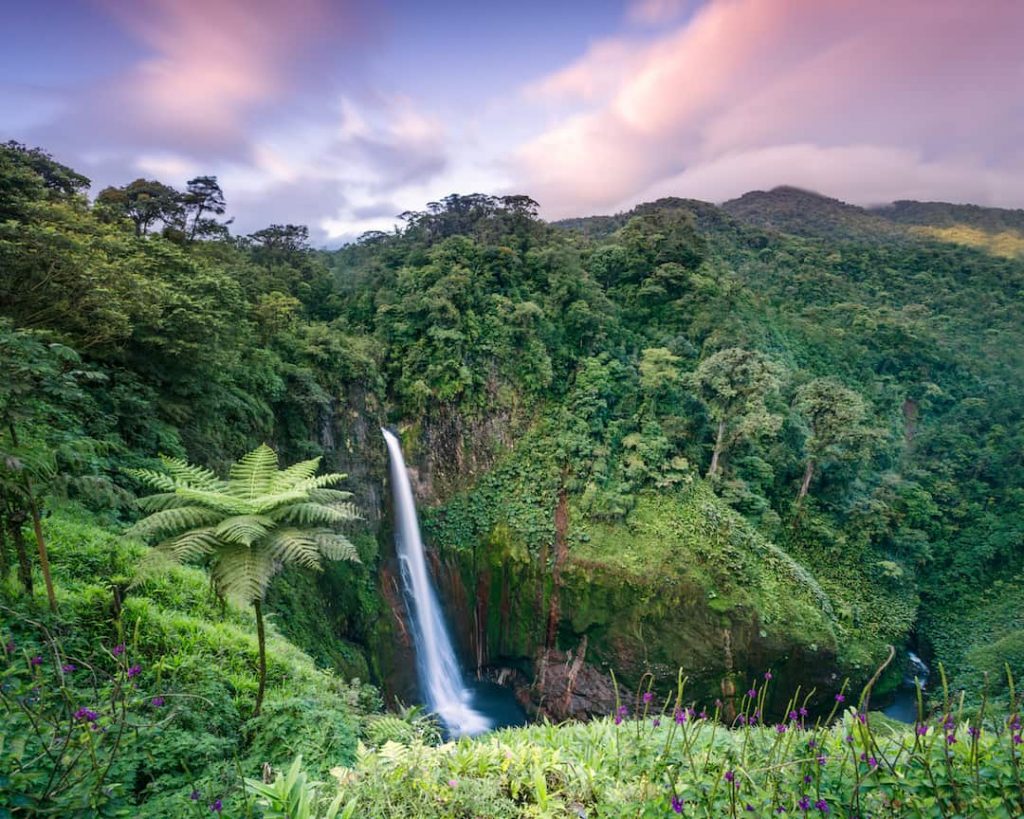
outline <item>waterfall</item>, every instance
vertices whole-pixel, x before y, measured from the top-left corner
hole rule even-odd
[[[908,654],[909,673],[907,676],[907,681],[910,685],[914,685],[915,678],[919,680],[922,688],[926,688],[930,672],[928,666],[911,650]]]
[[[426,565],[412,491],[399,440],[389,431],[382,428],[389,452],[391,485],[393,494],[396,544],[414,641],[418,677],[427,705],[441,719],[451,736],[478,734],[490,728],[490,721],[471,706],[472,695],[465,684]]]

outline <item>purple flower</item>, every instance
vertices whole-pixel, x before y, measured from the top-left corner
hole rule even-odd
[[[135,664],[128,668],[127,673],[128,678],[132,678],[139,675],[142,670],[141,665]]]
[[[773,675],[772,675],[771,671],[766,671],[764,674],[764,680],[769,681],[773,679]]]
[[[748,803],[745,807],[745,811],[748,812],[754,812],[755,808],[754,810],[754,806]]]
[[[15,641],[11,640],[12,641],[7,642],[5,646],[5,651],[9,654],[13,654],[16,649]]]
[[[747,693],[747,696],[753,699],[757,697],[757,692],[755,688],[751,688]]]
[[[152,698],[150,702],[151,706],[157,708],[164,706],[165,702],[164,698],[160,696],[155,696],[157,697]]]
[[[742,714],[740,714],[737,718],[737,722],[741,725],[745,725],[747,722],[746,716]]]
[[[704,720],[708,718],[708,714],[707,714],[706,710],[701,710],[698,715],[700,719]]]
[[[74,673],[77,669],[77,665],[70,663],[62,666],[62,671],[67,674]]]
[[[849,734],[844,737],[845,742],[849,744],[853,744],[854,740],[854,737],[850,734]]]
[[[775,813],[780,814],[782,814],[786,812],[786,808],[781,805],[776,808]]]
[[[866,715],[862,713],[857,713],[856,717],[861,724],[866,724],[867,720],[867,719]]]
[[[955,728],[955,722],[954,718],[950,715],[948,715],[943,723],[943,725],[946,729],[950,731]]]
[[[801,717],[807,717],[809,712],[807,708],[803,706],[799,708],[799,713]]]
[[[809,784],[813,781],[813,777],[811,775],[807,774],[803,776],[803,780],[805,784]]]
[[[867,761],[869,768],[873,769],[878,766],[878,762],[876,758],[872,756],[867,759]]]
[[[801,811],[806,812],[810,809],[811,803],[809,798],[805,796],[798,803],[798,807]]]
[[[661,723],[661,722],[660,718],[656,717],[655,717],[652,722],[652,726],[655,727],[659,727]]]
[[[798,712],[795,710],[793,710],[788,713],[788,718],[793,721],[797,721],[798,719]]]
[[[125,644],[117,644],[112,650],[112,654],[115,656],[119,656],[124,653],[125,649]]]
[[[75,719],[83,721],[95,722],[98,718],[98,713],[84,707],[77,710],[74,715]]]
[[[727,770],[724,775],[724,778],[727,782],[732,783],[735,781],[735,773],[731,770]]]
[[[975,726],[970,726],[968,729],[968,733],[971,737],[976,739],[980,737],[980,729]]]
[[[947,734],[946,740],[948,745],[954,745],[957,741],[956,736],[953,734]]]
[[[457,780],[451,778],[448,782],[449,787],[454,788],[458,787],[457,786]]]
[[[776,725],[776,729],[777,733],[781,735],[785,733],[787,729],[785,723],[780,723]]]
[[[642,698],[644,703],[647,704],[651,703],[653,699],[653,693],[648,691],[644,693]]]
[[[817,757],[818,766],[824,766],[827,764],[828,758],[826,755],[821,755]]]
[[[671,807],[673,811],[678,814],[683,814],[684,801],[677,796],[673,795],[671,799]]]
[[[614,719],[614,723],[615,725],[619,725],[623,722],[623,718],[620,714],[616,714],[615,718]]]
[[[919,724],[916,729],[917,736],[925,736],[928,731],[928,726],[924,724]]]
[[[835,701],[838,703],[843,703],[846,699],[844,694],[842,693],[837,693],[835,696]]]
[[[686,712],[683,710],[676,710],[674,715],[674,719],[676,723],[680,725],[686,722],[687,718]]]
[[[200,792],[197,790],[193,790],[190,795],[190,799],[193,801],[198,801],[200,798]]]
[[[1021,745],[1023,741],[1020,733],[1013,734],[1013,745]]]
[[[1021,721],[1019,715],[1014,714],[1008,726],[1013,730],[1019,731],[1021,728]]]
[[[38,666],[42,665],[43,661],[42,657],[37,655],[31,658],[30,663],[33,666]]]
[[[815,802],[815,807],[822,813],[829,813],[830,809],[828,804],[824,799],[820,799]]]
[[[221,813],[223,806],[222,801],[219,797],[210,806],[210,811],[217,814]]]
[[[817,742],[813,739],[807,741],[807,746],[809,749],[813,749],[817,747]]]

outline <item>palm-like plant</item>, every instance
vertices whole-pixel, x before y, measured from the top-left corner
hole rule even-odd
[[[178,563],[202,562],[209,566],[218,593],[253,606],[256,615],[259,653],[259,687],[253,716],[259,715],[265,690],[266,672],[265,635],[261,604],[271,580],[285,565],[292,564],[319,571],[323,559],[359,561],[356,549],[337,527],[358,517],[350,493],[329,488],[347,476],[335,473],[317,476],[320,458],[308,460],[280,470],[276,453],[265,443],[231,466],[228,480],[219,479],[212,471],[172,458],[162,458],[166,471],[128,470],[134,477],[160,491],[139,501],[147,515],[131,528],[127,534],[155,543],[156,552]]]

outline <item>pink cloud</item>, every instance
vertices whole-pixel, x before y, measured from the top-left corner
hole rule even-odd
[[[974,3],[949,0],[712,0],[686,23],[648,43],[618,37],[595,45],[578,61],[532,86],[574,106],[563,118],[522,148],[518,157],[527,184],[553,217],[629,204],[670,178],[681,184],[721,177],[722,169],[759,166],[758,175],[773,184],[792,182],[802,173],[801,158],[813,157],[818,178],[852,186],[850,174],[825,172],[826,166],[858,158],[863,172],[865,156],[883,157],[890,174],[896,161],[905,172],[896,175],[909,181],[929,176],[928,191],[948,185],[951,196],[964,189],[972,168],[982,178],[1021,170],[1024,123],[1020,89],[1024,83],[1024,6],[1015,0],[986,0]],[[676,195],[694,195],[692,190],[676,189]]]
[[[288,4],[268,0],[106,0],[103,4],[115,20],[149,52],[133,69],[115,80],[103,97],[112,114],[122,120],[122,125],[141,135],[184,138],[193,144],[224,144],[242,140],[246,116],[261,106],[280,100],[294,82],[295,64],[305,51],[341,26],[340,16],[329,0],[289,0]]]

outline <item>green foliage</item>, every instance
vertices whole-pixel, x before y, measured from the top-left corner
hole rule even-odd
[[[634,717],[624,705],[616,718],[557,726],[541,724],[432,748],[419,743],[390,743],[374,752],[363,750],[341,793],[356,800],[367,817],[452,817],[475,815],[518,817],[714,815],[829,813],[842,816],[1016,816],[1024,806],[1020,792],[1019,723],[1016,717],[966,720],[953,710],[911,726],[894,725],[874,714],[860,715],[855,708],[833,708],[838,719],[811,723],[798,717],[799,700],[791,700],[794,717],[776,726],[753,725],[748,717],[767,699],[767,686],[756,687],[733,726],[726,725],[718,709],[701,710],[683,701],[683,685],[662,703],[638,701]]]
[[[302,758],[301,754],[296,757],[286,775],[278,774],[273,783],[269,785],[257,780],[247,779],[246,784],[257,796],[257,804],[262,810],[262,815],[268,819],[346,819],[355,815],[356,801],[352,800],[342,809],[343,795],[339,794],[329,804],[321,805],[319,798],[319,783],[309,782],[301,768]]]
[[[284,767],[299,752],[313,769],[322,772],[355,759],[356,714],[376,706],[373,693],[317,670],[309,657],[268,629],[268,690],[264,713],[258,720],[245,720],[257,690],[256,641],[252,633],[252,614],[229,605],[224,608],[212,593],[208,576],[198,569],[179,566],[131,584],[146,549],[101,527],[84,511],[61,507],[44,522],[61,606],[57,617],[42,611],[38,601],[27,600],[5,584],[0,591],[0,634],[5,644],[13,638],[16,651],[0,661],[16,671],[4,679],[36,687],[40,678],[55,682],[33,706],[50,718],[84,706],[98,713],[101,732],[91,733],[101,763],[113,762],[99,792],[85,786],[72,789],[55,806],[68,806],[63,815],[95,795],[97,808],[143,816],[183,816],[193,789],[200,793],[203,813],[219,797],[230,812],[244,802],[238,774],[257,775],[263,763]],[[20,753],[25,799],[41,799],[54,768],[49,756],[26,752],[37,734],[22,718],[0,720],[0,753]],[[92,757],[71,758],[80,773],[94,776]],[[58,657],[79,667],[59,682]],[[111,751],[114,732],[123,721],[127,729],[116,751]],[[28,666],[26,657],[43,656],[43,666]],[[141,668],[125,685],[128,667]],[[124,653],[111,652],[124,643]],[[158,695],[164,704],[151,704]]]
[[[212,577],[221,594],[249,603],[262,600],[273,575],[288,563],[319,571],[322,560],[359,560],[354,545],[334,528],[357,517],[349,493],[327,488],[345,478],[339,473],[316,476],[320,458],[300,462],[281,471],[276,453],[264,444],[232,465],[228,481],[218,479],[212,471],[172,458],[164,458],[165,472],[134,470],[130,474],[161,492],[140,500],[140,506],[151,513],[128,530],[131,536],[157,541],[156,553],[181,564],[209,558]]]

